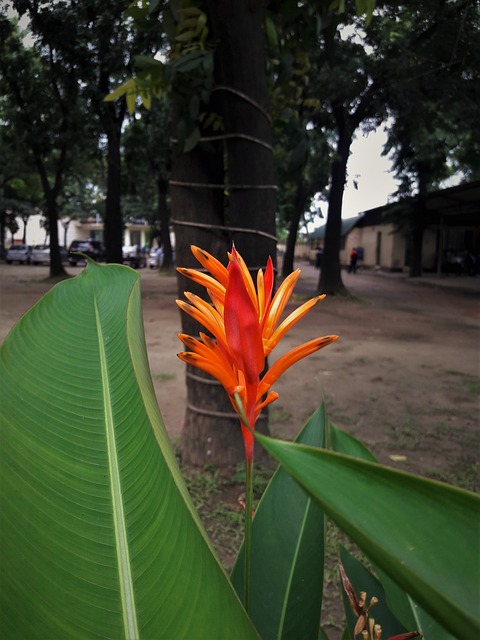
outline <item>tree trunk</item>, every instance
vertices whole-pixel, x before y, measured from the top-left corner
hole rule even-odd
[[[340,253],[341,247],[342,208],[344,188],[346,179],[347,165],[352,136],[345,127],[340,132],[337,144],[336,155],[332,163],[331,174],[331,180],[328,203],[328,210],[325,234],[324,249],[317,290],[330,295],[341,294],[346,294],[347,290],[343,283],[341,275]]]
[[[176,234],[177,265],[197,267],[188,247],[193,242],[204,248],[224,263],[233,241],[254,272],[265,265],[270,254],[275,262],[276,249],[275,226],[275,189],[273,185],[273,156],[271,142],[271,131],[264,63],[263,32],[264,5],[260,7],[255,3],[232,3],[226,0],[212,0],[207,3],[214,36],[218,43],[215,62],[215,79],[216,85],[209,108],[222,116],[224,126],[222,141],[199,145],[189,154],[174,153],[171,185],[172,213]],[[201,465],[209,462],[218,465],[232,465],[244,459],[244,447],[238,418],[224,390],[216,381],[196,370],[187,368],[187,412],[181,442],[181,456],[187,463]],[[182,327],[185,332],[195,335],[199,331],[188,317],[182,317]],[[179,279],[179,292],[187,288],[183,277]],[[184,182],[205,185],[196,187],[181,186]],[[188,283],[188,290],[195,291],[194,283]],[[258,428],[262,424],[266,425],[266,419],[260,418]]]
[[[301,218],[305,210],[306,200],[307,202],[305,186],[302,179],[300,178],[296,194],[293,213],[289,225],[286,247],[282,267],[282,275],[284,278],[294,271],[294,256],[298,230]]]
[[[416,200],[411,237],[411,244],[412,250],[409,277],[422,277],[423,242],[423,238],[425,223],[425,200],[427,189],[427,185],[423,177],[421,172],[419,175],[419,191]]]
[[[59,247],[58,224],[57,206],[55,194],[50,190],[47,196],[46,194],[47,210],[47,214],[50,236],[50,278],[62,278],[67,276],[62,263]]]
[[[266,78],[263,27],[267,2],[232,2],[228,0],[209,0],[207,3],[215,37],[218,41],[215,60],[216,93],[219,101],[224,124],[226,159],[226,181],[229,186],[229,191],[226,218],[228,226],[241,230],[232,229],[231,238],[246,261],[255,272],[265,265],[270,255],[276,265],[275,211],[276,207],[276,188],[274,184],[274,169],[269,95]]]
[[[104,225],[104,238],[106,254],[106,261],[110,263],[122,263],[123,259],[122,253],[123,237],[123,221],[121,209],[121,174],[120,127],[110,122],[107,131],[108,148],[107,171],[107,190]]]
[[[216,153],[210,153],[206,146],[200,143],[191,152],[184,154],[176,145],[173,151],[171,189],[172,220],[175,231],[177,264],[183,267],[201,268],[191,253],[190,247],[193,243],[203,248],[225,263],[229,242],[228,233],[224,231],[223,190],[209,186],[223,183],[223,161],[221,147],[217,145]],[[188,366],[186,371],[187,401],[185,421],[180,444],[180,450],[183,461],[193,465],[213,464],[218,466],[234,464],[243,458],[243,444],[237,417],[223,388],[217,381],[195,368]],[[205,298],[205,290],[179,274],[178,279],[179,297],[183,298],[183,292],[187,290]],[[204,329],[183,312],[181,312],[182,332],[195,336]],[[203,185],[196,188],[192,184]]]
[[[168,183],[160,174],[157,179],[158,214],[158,217],[160,225],[160,238],[163,249],[163,261],[162,268],[169,269],[173,266],[173,256],[172,245],[170,237],[170,218],[167,203],[167,191]]]
[[[59,249],[58,224],[57,199],[61,189],[61,183],[65,165],[66,150],[64,146],[62,150],[61,155],[57,169],[54,187],[52,188],[49,181],[45,167],[39,155],[35,154],[35,159],[42,185],[43,192],[46,205],[47,220],[50,237],[50,278],[63,278],[67,276],[62,263]]]
[[[5,211],[0,212],[0,260],[3,260],[6,254],[5,244],[6,232],[7,229],[6,220],[7,215]]]

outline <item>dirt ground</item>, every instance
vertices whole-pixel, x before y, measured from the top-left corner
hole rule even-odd
[[[293,328],[273,353],[275,357],[303,342],[322,335],[337,334],[340,340],[297,364],[274,385],[281,398],[271,408],[270,428],[273,435],[292,439],[324,397],[332,423],[363,441],[384,464],[450,482],[471,490],[479,490],[480,412],[480,279],[428,277],[415,282],[402,275],[360,272],[355,275],[344,273],[344,282],[352,294],[350,298],[327,297]],[[186,394],[184,365],[175,355],[182,348],[176,336],[180,329],[180,316],[176,304],[176,277],[142,269],[141,274],[144,321],[148,353],[158,400],[167,429],[174,443],[181,437]],[[227,570],[232,566],[241,537],[243,515],[237,501],[243,486],[240,481],[223,477],[212,469],[194,470],[185,470],[192,496],[219,555]],[[4,339],[14,322],[50,288],[47,267],[0,265],[0,340]],[[323,620],[330,639],[340,639],[343,615],[335,563],[337,535],[334,531],[327,565]],[[319,273],[308,264],[300,264],[302,275],[287,312],[314,294]],[[82,267],[67,268],[72,275],[80,273]]]
[[[399,275],[359,272],[342,276],[353,298],[327,297],[287,335],[274,353],[272,360],[296,345],[320,335],[337,334],[341,340],[296,364],[274,386],[280,397],[271,410],[271,430],[274,435],[293,438],[324,396],[331,420],[363,441],[384,463],[424,475],[431,475],[473,488],[480,441],[479,421],[480,279],[452,278],[435,281],[438,286],[428,286]],[[184,416],[185,391],[184,366],[175,356],[181,345],[175,336],[180,328],[179,312],[174,302],[176,296],[176,278],[142,269],[143,312],[149,358],[159,403],[168,432],[174,441],[180,437]],[[0,341],[4,338],[16,320],[52,286],[47,282],[48,268],[44,266],[20,266],[0,264]],[[314,294],[318,274],[309,264],[300,264],[302,275],[289,309]],[[73,276],[81,271],[81,267],[67,269]]]

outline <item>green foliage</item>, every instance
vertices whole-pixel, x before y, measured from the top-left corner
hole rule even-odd
[[[156,403],[147,362],[142,325],[138,274],[125,267],[90,264],[81,276],[55,287],[12,331],[2,346],[1,361],[4,398],[1,431],[1,484],[2,488],[1,557],[1,634],[3,638],[77,638],[110,637],[201,638],[256,637],[211,549],[179,473]]]
[[[480,501],[477,495],[345,455],[273,440],[257,433],[256,438],[285,468],[318,503],[330,518],[349,535],[375,564],[443,626],[457,637],[474,638],[480,631],[480,623],[475,592],[478,581],[478,570],[474,551],[479,532]],[[461,545],[457,536],[461,530]]]
[[[387,5],[367,32],[367,42],[385,48],[390,56],[379,62],[379,68],[386,77],[385,92],[391,117],[388,143],[385,150],[392,157],[396,174],[401,181],[399,193],[410,195],[416,193],[420,179],[430,189],[438,186],[443,179],[460,172],[473,177],[478,174],[478,144],[471,136],[476,127],[476,106],[480,97],[476,76],[480,61],[476,42],[480,21],[480,11],[475,3],[452,2],[440,6],[434,2]]]
[[[281,467],[272,478],[255,512],[252,535],[252,602],[250,615],[263,640],[279,638],[316,638],[319,629],[323,586],[325,519],[324,514],[288,475]],[[309,420],[298,436],[297,442],[319,447],[324,447],[326,440],[326,426],[325,411],[322,406]],[[242,546],[230,578],[239,596],[243,600],[245,585],[245,551]],[[275,535],[271,535],[271,527],[274,522],[283,523]]]
[[[82,275],[54,287],[13,329],[1,347],[0,360],[4,396],[1,424],[0,627],[3,638],[143,638],[240,638],[257,637],[211,547],[184,484],[157,407],[145,349],[138,275],[127,267],[90,264]],[[363,549],[382,584],[390,610],[406,629],[419,625],[427,640],[454,637],[473,638],[479,635],[476,558],[480,500],[474,494],[371,463],[372,455],[354,438],[328,425],[324,406],[313,415],[295,443],[279,442],[258,434],[256,439],[282,463],[259,502],[253,522],[252,619],[262,637],[317,639],[322,589],[325,513]],[[343,558],[353,583],[384,600],[380,585],[344,553]],[[216,474],[189,482],[197,502],[213,499],[219,480]],[[241,551],[231,579],[242,598],[243,564]],[[379,606],[378,621],[387,627],[387,613]],[[339,453],[322,448],[328,439]]]

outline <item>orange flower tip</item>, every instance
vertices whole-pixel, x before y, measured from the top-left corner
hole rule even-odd
[[[202,249],[194,245],[191,246],[192,253],[193,253],[196,258],[197,254],[201,255],[206,262],[207,260],[207,262],[211,260],[211,257],[209,253]]]
[[[327,346],[327,345],[332,343],[339,339],[339,336],[333,335],[329,335],[331,336],[325,336],[318,339],[317,343],[317,347],[320,348],[323,346]]]
[[[191,361],[197,360],[196,359],[196,354],[191,352],[181,352],[177,354],[177,357],[185,362],[192,360]]]

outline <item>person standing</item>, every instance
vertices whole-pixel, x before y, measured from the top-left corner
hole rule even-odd
[[[350,262],[348,272],[356,274],[357,263],[358,259],[358,252],[356,248],[354,247],[351,252],[350,255]]]

